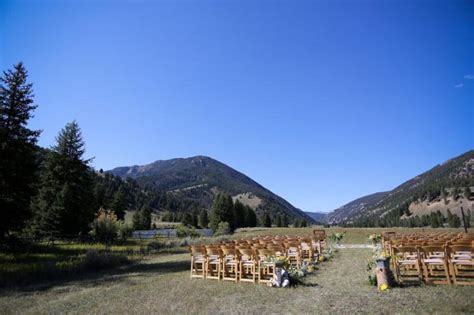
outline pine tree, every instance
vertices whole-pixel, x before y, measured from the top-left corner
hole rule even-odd
[[[22,63],[18,63],[13,70],[6,70],[0,80],[0,238],[4,237],[11,232],[20,230],[24,225],[25,220],[30,216],[30,202],[35,190],[37,166],[35,145],[40,132],[28,129],[26,125],[29,119],[33,117],[32,113],[37,106],[33,102],[33,96],[32,84],[27,82],[28,74]]]
[[[254,210],[249,206],[245,206],[246,212],[245,210],[246,216],[245,220],[246,224],[245,223],[246,227],[256,227],[257,225],[257,216]]]
[[[206,210],[202,210],[199,216],[199,226],[202,228],[207,228],[209,223],[208,220],[208,214]]]
[[[150,229],[151,225],[151,212],[152,214],[151,208],[147,205],[143,205],[139,210],[135,212],[132,218],[132,222],[134,230],[146,230]]]
[[[210,216],[210,226],[213,231],[216,231],[220,222],[228,222],[232,231],[235,227],[234,226],[233,202],[231,197],[227,194],[218,194],[214,200],[213,205]]]
[[[118,220],[124,220],[125,216],[125,212],[127,208],[126,197],[125,199],[125,194],[122,189],[119,189],[114,195],[113,200],[111,206],[111,210],[114,211],[115,215],[116,215]]]
[[[461,225],[461,220],[458,215],[454,214],[453,213],[452,226],[454,228],[459,228]]]
[[[282,217],[283,216],[279,215],[277,217],[276,223],[277,227],[282,227],[283,225],[282,221]]]
[[[220,224],[218,223],[222,221],[222,214],[224,206],[225,200],[223,199],[223,195],[219,193],[215,196],[209,219],[209,223],[210,227],[214,232],[217,231],[218,225]]]
[[[234,227],[235,228],[243,227],[245,224],[245,219],[246,211],[244,205],[237,199],[234,204],[233,207]]]
[[[302,219],[300,225],[300,227],[307,227],[307,224],[306,220]]]
[[[289,219],[287,215],[285,214],[283,217],[282,222],[282,226],[284,227],[288,227],[289,225]]]
[[[186,212],[186,214],[185,212],[182,218],[182,221],[180,221],[184,224],[182,225],[188,226],[192,226],[192,217],[190,213]]]
[[[266,227],[271,227],[272,225],[272,221],[270,216],[268,212],[265,212],[265,213],[262,220],[263,222],[263,226]]]
[[[43,235],[48,234],[70,235],[88,231],[89,224],[94,220],[94,211],[92,173],[88,166],[89,160],[83,160],[82,156],[85,151],[85,145],[78,125],[75,121],[68,124],[60,132],[56,140],[57,144],[53,147],[46,160],[44,170],[41,175],[41,186],[34,207],[36,211],[35,228],[38,233]]]
[[[450,209],[447,209],[447,220],[449,227],[454,227],[454,223],[453,220],[454,220],[452,212],[451,213]]]
[[[231,196],[225,193],[224,197],[225,203],[224,201],[224,206],[221,221],[228,222],[232,232],[236,227],[234,223],[235,222],[234,215],[234,208],[233,201]]]
[[[198,227],[198,216],[196,211],[194,209],[191,214],[191,225],[194,227]]]

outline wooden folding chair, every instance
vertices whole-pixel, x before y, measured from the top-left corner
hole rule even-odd
[[[301,259],[300,244],[296,242],[285,242],[286,254],[291,265],[295,265],[298,269],[301,265]]]
[[[451,284],[449,273],[448,261],[446,253],[446,249],[444,246],[436,245],[428,246],[422,246],[419,248],[420,254],[420,260],[423,270],[423,276],[425,283],[444,284]]]
[[[221,251],[219,247],[207,246],[206,247],[206,266],[205,270],[206,274],[205,275],[206,279],[215,279],[219,281],[220,281],[221,274],[222,256]]]
[[[273,250],[265,249],[258,249],[258,283],[271,283],[273,279],[275,272],[276,263],[272,261],[271,262],[271,258],[275,256],[275,252]]]
[[[405,281],[414,280],[421,281],[422,275],[420,265],[418,249],[416,247],[404,246],[398,247],[392,247],[392,263],[395,270],[395,278],[398,283],[404,283]]]
[[[206,251],[204,247],[202,246],[190,246],[191,258],[191,278],[205,278],[206,272],[205,273],[206,255]]]
[[[473,255],[474,251],[472,245],[450,245],[448,248],[448,258],[450,269],[450,273],[452,277],[453,283],[456,285],[474,285],[474,257]]]
[[[238,282],[238,274],[239,262],[238,257],[237,250],[232,248],[226,247],[221,248],[222,252],[222,280],[227,280],[231,281]]]
[[[249,248],[243,249],[238,249],[239,255],[239,267],[238,271],[239,275],[239,280],[242,282],[249,282],[256,283],[257,279],[257,267],[258,263],[255,251]]]

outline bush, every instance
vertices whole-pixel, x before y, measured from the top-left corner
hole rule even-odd
[[[92,222],[91,227],[90,235],[99,242],[108,243],[115,241],[118,235],[119,228],[119,224],[117,220],[117,217],[113,211],[107,210],[100,208],[97,214],[96,219]]]
[[[132,236],[133,228],[131,225],[127,224],[122,221],[118,221],[117,223],[118,227],[118,238],[122,241],[126,241],[127,239],[128,238]]]
[[[183,225],[181,225],[176,228],[176,232],[178,237],[192,237],[190,238],[200,237],[201,235],[201,234],[197,232],[195,228],[190,228]]]
[[[231,232],[230,226],[228,222],[219,222],[217,229],[214,234],[216,236],[225,235],[229,235]]]
[[[97,270],[109,268],[125,264],[130,262],[126,255],[118,254],[114,254],[110,252],[101,252],[92,250],[87,252],[83,262],[85,269],[92,270]]]

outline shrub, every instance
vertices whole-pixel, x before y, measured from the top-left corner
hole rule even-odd
[[[151,241],[147,246],[147,251],[150,252],[156,252],[166,247],[167,245],[157,241]]]
[[[117,217],[113,211],[100,208],[95,219],[94,220],[91,225],[91,229],[90,234],[95,239],[100,242],[106,243],[110,243],[116,240],[117,236],[118,236],[119,226],[117,219]]]
[[[201,236],[201,234],[197,232],[198,231],[194,228],[190,228],[183,225],[181,225],[176,228],[176,232],[178,237],[192,237],[192,238]]]
[[[118,221],[117,223],[118,227],[118,238],[122,241],[126,241],[127,239],[128,238],[132,236],[133,228],[131,225],[127,224],[122,221]]]
[[[231,232],[230,226],[228,222],[219,222],[217,229],[214,234],[215,236],[224,235],[229,235]]]

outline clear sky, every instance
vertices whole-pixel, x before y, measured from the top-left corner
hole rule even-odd
[[[61,127],[74,119],[80,123],[87,146],[86,157],[95,157],[93,167],[107,169],[119,166],[148,163],[160,159],[206,155],[215,158],[244,173],[305,211],[329,211],[362,195],[390,189],[445,160],[474,148],[474,1],[355,1],[197,1],[13,1],[0,0],[0,69],[4,70],[22,60],[30,73],[39,107],[30,126],[43,130],[39,145],[50,146]]]

